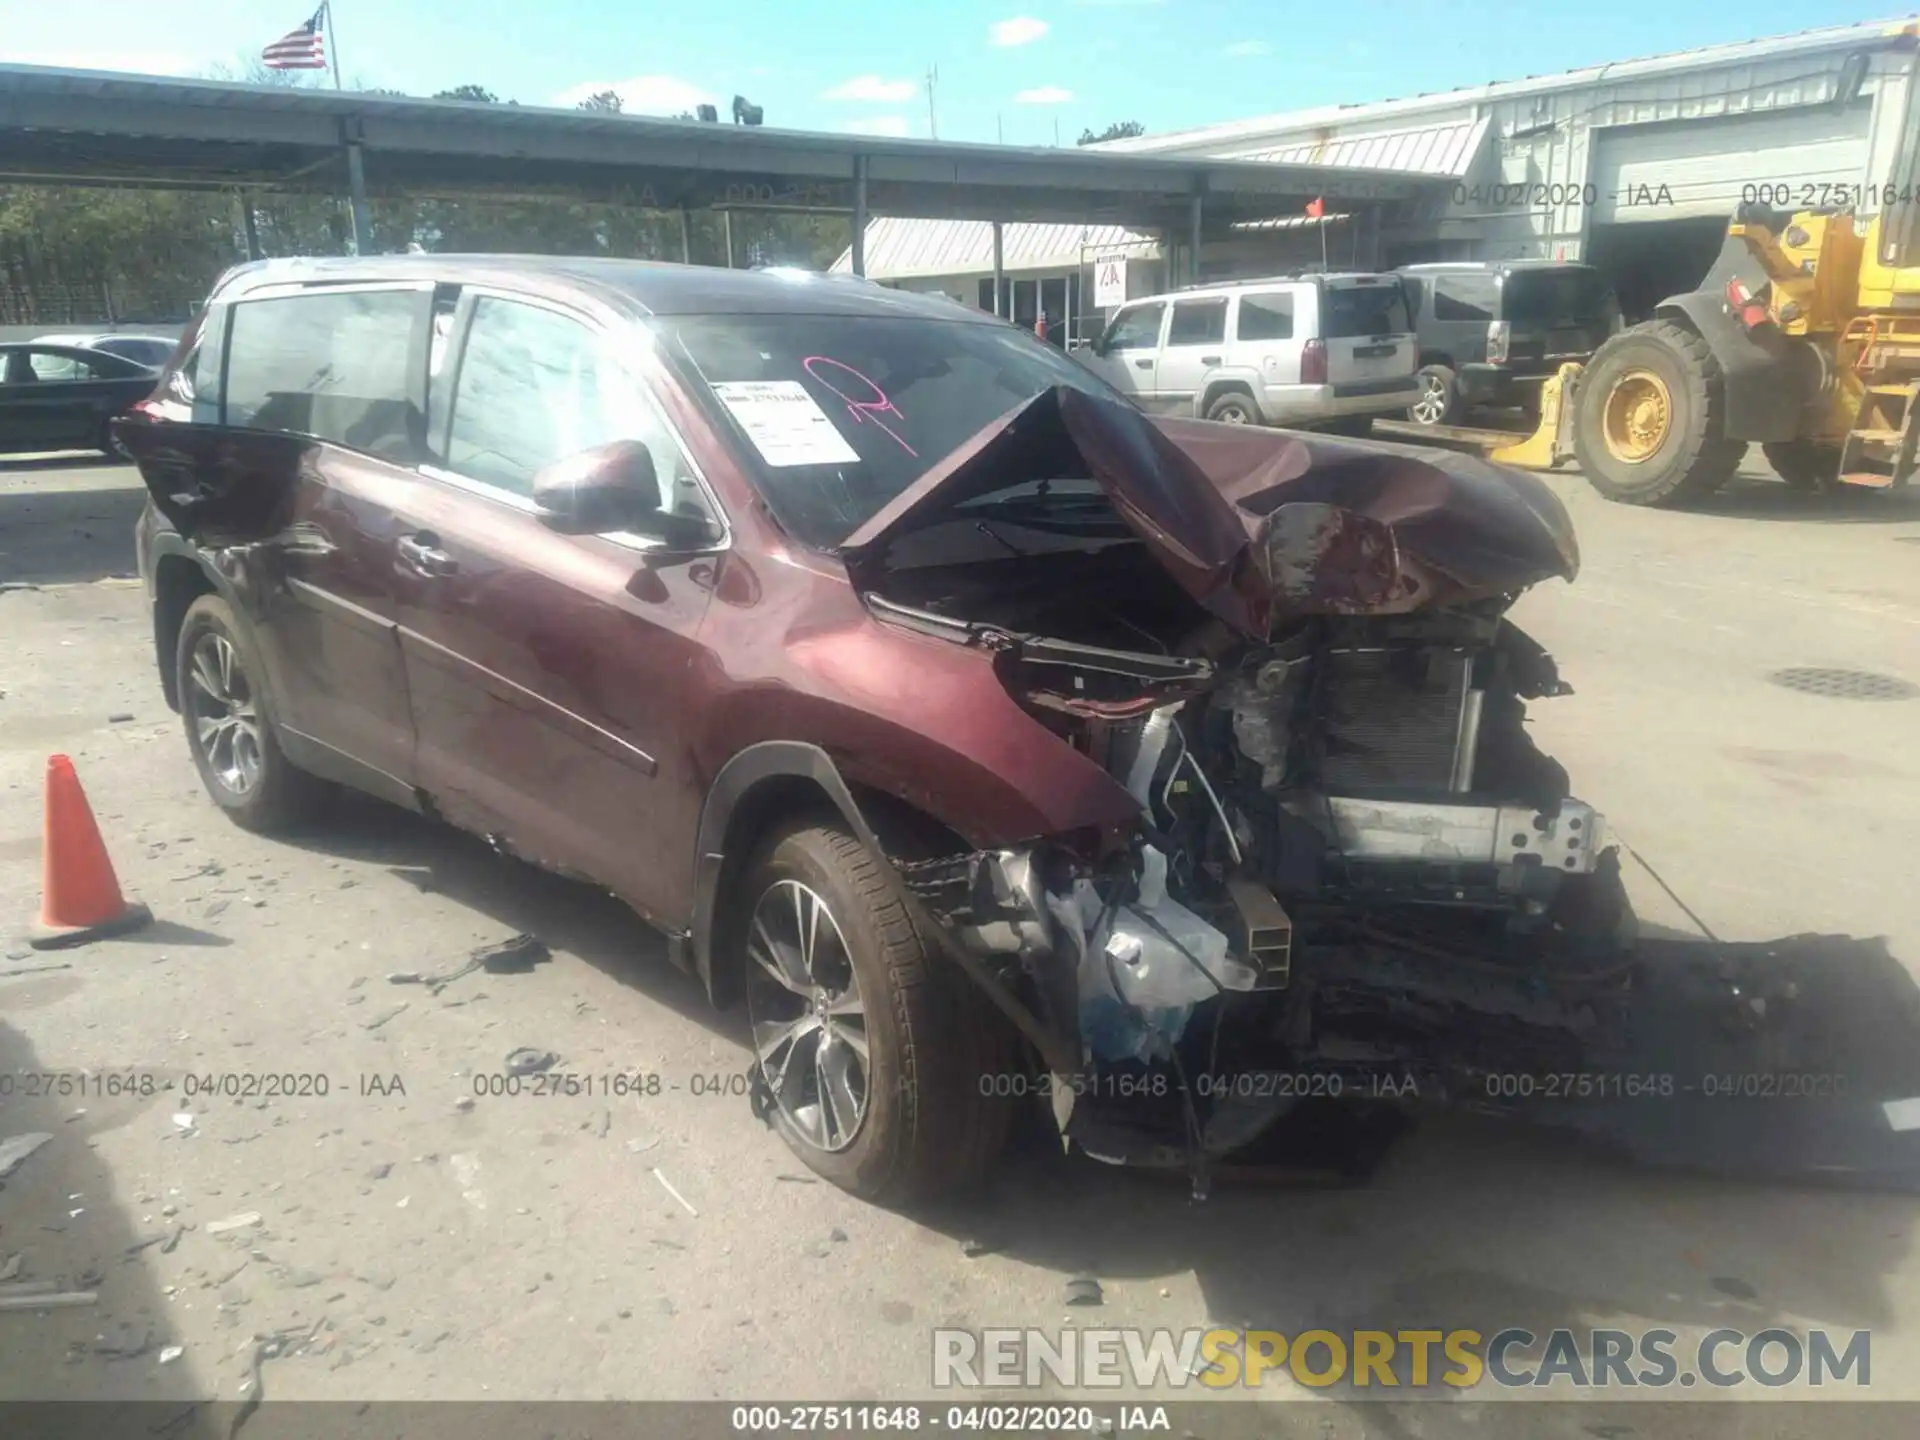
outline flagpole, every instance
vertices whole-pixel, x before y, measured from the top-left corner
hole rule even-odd
[[[331,0],[326,0],[322,7],[325,17],[323,33],[326,52],[329,58],[336,90],[342,89],[334,19],[331,9]]]

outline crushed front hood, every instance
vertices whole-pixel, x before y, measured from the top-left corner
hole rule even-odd
[[[1549,578],[1574,578],[1579,560],[1570,517],[1557,496],[1534,476],[1450,452],[1260,428],[1148,416],[1128,405],[1072,388],[1055,386],[990,423],[850,535],[840,550],[857,584],[876,580],[892,540],[945,518],[964,502],[1027,479],[1091,476],[1121,516],[1189,595],[1245,635],[1264,640],[1278,618],[1315,613],[1392,613],[1458,599],[1517,592]]]

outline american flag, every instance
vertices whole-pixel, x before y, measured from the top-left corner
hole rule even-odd
[[[266,68],[277,70],[296,70],[325,69],[327,65],[324,34],[328,13],[328,6],[323,3],[303,25],[269,44],[261,54]]]

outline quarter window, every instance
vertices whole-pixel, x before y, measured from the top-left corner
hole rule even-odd
[[[228,342],[226,425],[312,436],[407,465],[419,459],[424,423],[420,401],[424,383],[427,292],[414,290],[318,291],[235,303]]]
[[[1294,297],[1286,291],[1241,295],[1236,323],[1237,338],[1242,341],[1288,340],[1294,337]]]
[[[1220,298],[1175,302],[1167,342],[1169,346],[1216,344],[1225,339],[1227,299]]]
[[[595,446],[622,439],[642,441],[652,454],[664,509],[702,507],[698,484],[638,379],[620,362],[610,341],[582,322],[549,309],[484,295],[478,298],[457,371],[445,464],[453,472],[522,497],[531,497],[535,475],[549,464]]]
[[[1494,277],[1483,275],[1441,275],[1433,279],[1433,318],[1442,321],[1488,322],[1492,320],[1498,307],[1498,286]]]

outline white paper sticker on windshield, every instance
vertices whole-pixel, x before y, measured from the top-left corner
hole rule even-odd
[[[777,467],[854,463],[860,458],[800,382],[799,381],[722,382],[712,388],[745,432],[767,464]]]

